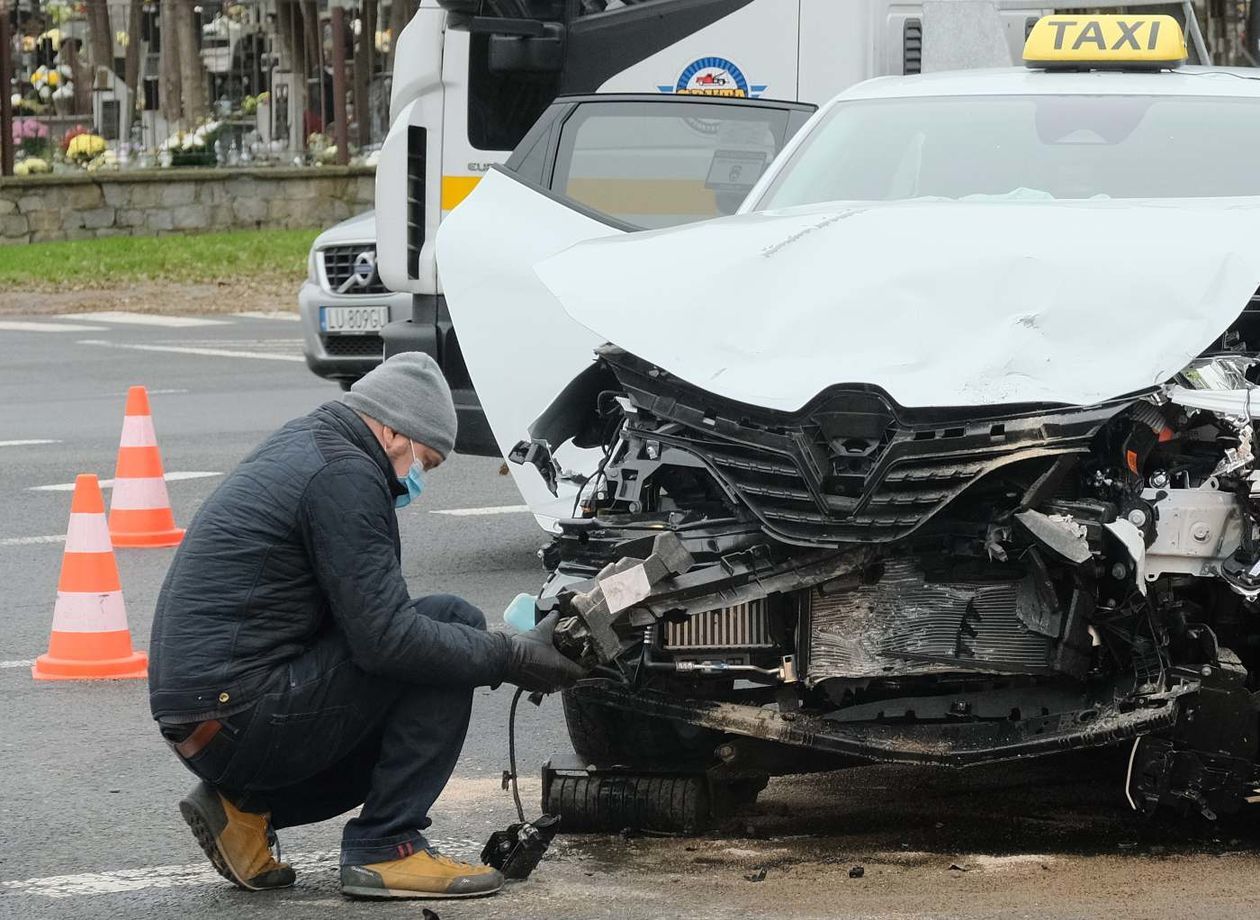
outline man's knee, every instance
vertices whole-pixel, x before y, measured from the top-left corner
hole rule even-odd
[[[484,613],[474,605],[457,596],[443,594],[430,596],[423,599],[424,613],[441,622],[457,623],[484,631],[487,625]]]

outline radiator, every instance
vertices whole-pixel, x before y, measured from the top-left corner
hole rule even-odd
[[[759,599],[747,603],[693,615],[683,622],[666,622],[665,627],[665,646],[669,651],[681,652],[734,649],[767,648],[775,646],[770,635],[765,602]]]

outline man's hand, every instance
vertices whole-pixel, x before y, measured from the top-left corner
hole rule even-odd
[[[553,633],[559,619],[559,612],[553,612],[535,626],[532,630],[509,637],[508,659],[504,680],[528,691],[549,693],[572,686],[587,673],[587,669],[572,661],[555,648],[553,641]]]

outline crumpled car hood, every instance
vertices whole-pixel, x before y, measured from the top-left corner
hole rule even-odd
[[[1237,317],[1260,283],[1260,206],[1252,199],[1192,201],[988,202],[909,202],[868,206],[826,205],[736,216],[667,230],[606,236],[578,243],[534,265],[538,276],[572,318],[605,339],[695,385],[725,397],[773,409],[796,410],[833,383],[865,383],[880,386],[904,407],[959,406],[1042,402],[1088,405],[1163,383],[1209,345]]]

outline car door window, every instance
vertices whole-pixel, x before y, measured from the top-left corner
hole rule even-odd
[[[672,100],[668,102],[633,101],[581,103],[562,125],[550,189],[600,212],[643,228],[660,228],[734,213],[753,185],[799,125],[800,113],[789,108]]]

